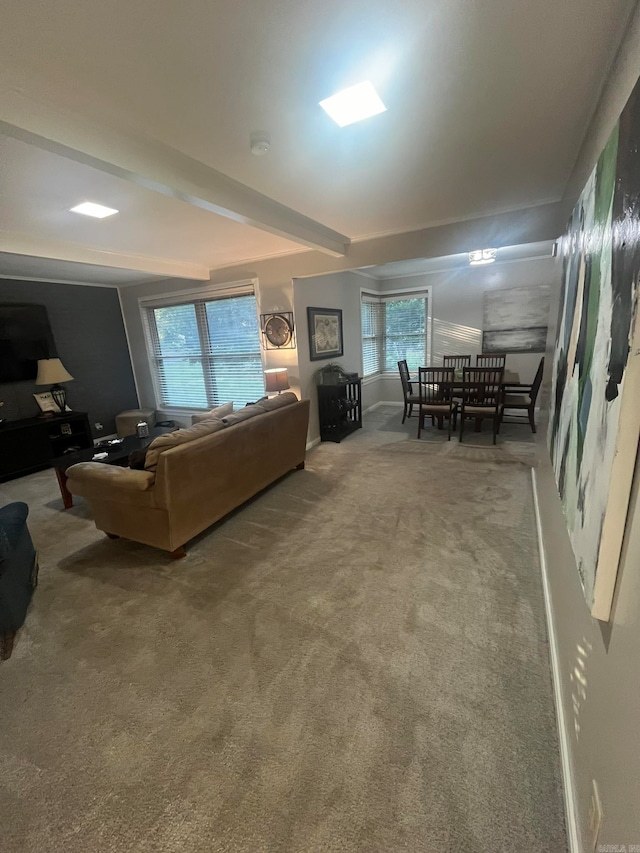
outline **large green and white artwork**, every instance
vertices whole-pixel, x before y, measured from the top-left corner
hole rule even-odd
[[[564,267],[560,313],[554,359],[549,440],[550,452],[580,578],[592,614],[599,619],[609,620],[617,575],[640,432],[640,342],[637,317],[638,282],[640,270],[640,84],[637,84],[575,207],[563,243]]]

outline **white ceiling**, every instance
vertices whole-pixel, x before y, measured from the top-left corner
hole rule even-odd
[[[0,136],[0,185],[2,189],[2,203],[0,207],[0,231],[35,234],[42,238],[63,241],[70,240],[104,251],[117,247],[118,252],[204,264],[209,268],[233,263],[239,253],[247,253],[246,257],[254,258],[300,250],[298,244],[219,216],[175,198],[170,198],[130,182],[19,141]],[[118,215],[99,220],[70,212],[71,207],[85,200],[97,201],[120,211]]]
[[[95,262],[90,250],[112,253],[110,264],[153,273],[203,277],[201,268],[220,266],[312,246],[340,254],[349,240],[406,231],[559,200],[635,0],[538,0],[529,3],[510,0],[408,0],[394,4],[380,0],[271,0],[263,5],[247,0],[193,0],[181,6],[169,0],[4,0],[0,33],[0,130],[7,135],[0,148],[0,251]],[[320,99],[367,77],[374,82],[389,110],[362,123],[339,129],[317,105]],[[115,218],[96,222],[65,213],[71,204],[86,198],[120,208]],[[261,159],[249,154],[249,135],[255,129],[270,132],[273,150]]]
[[[114,286],[143,283],[158,278],[147,273],[129,269],[96,265],[38,257],[0,252],[0,295],[1,293],[1,279],[9,279],[33,281],[33,280],[94,285],[110,285]]]

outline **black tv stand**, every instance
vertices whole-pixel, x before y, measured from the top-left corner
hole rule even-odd
[[[92,446],[93,442],[87,414],[74,411],[48,417],[38,417],[4,422],[0,423],[0,481],[12,479],[50,466],[52,459],[61,456],[72,448],[85,449]]]

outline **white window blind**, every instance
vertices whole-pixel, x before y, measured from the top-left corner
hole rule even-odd
[[[417,372],[418,367],[430,365],[430,348],[428,292],[422,291],[393,296],[376,297],[362,293],[362,333],[363,373],[365,377],[387,372],[397,373],[397,361],[406,359],[410,371]]]
[[[166,408],[207,409],[231,400],[238,406],[264,395],[264,381],[255,295],[244,295],[194,300],[184,303],[147,305],[144,309],[147,338],[159,405]]]
[[[382,355],[383,350],[382,345],[384,322],[384,313],[382,303],[378,300],[371,300],[363,294],[361,306],[363,373],[364,377],[372,376],[381,373],[383,364]]]

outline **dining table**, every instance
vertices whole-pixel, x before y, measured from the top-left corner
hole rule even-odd
[[[503,372],[503,377],[502,386],[521,385],[520,381],[519,372],[506,369]],[[464,388],[463,375],[463,369],[455,369],[454,374],[454,382],[453,386],[454,393],[458,394],[461,393]],[[409,377],[409,383],[419,383],[419,376],[414,374]]]
[[[503,379],[501,386],[503,393],[508,388],[515,386],[513,390],[517,392],[517,386],[521,386],[519,373],[515,371],[503,369]],[[464,395],[465,385],[463,378],[463,372],[464,368],[458,368],[454,370],[454,382],[451,386],[451,392],[453,397],[460,397]],[[409,382],[419,384],[419,376],[414,374],[409,376]],[[475,431],[480,433],[482,420],[477,418],[475,424]],[[438,417],[438,429],[443,429],[443,418]],[[477,386],[478,382],[466,383],[470,386]]]

